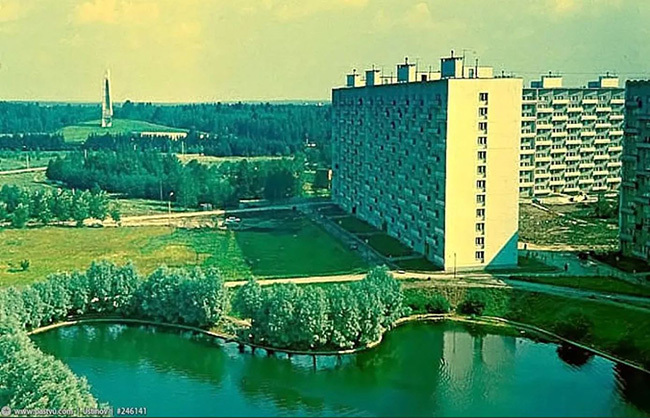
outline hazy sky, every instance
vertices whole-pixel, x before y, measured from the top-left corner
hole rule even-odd
[[[630,77],[650,76],[650,0],[197,0],[0,0],[0,100],[26,99],[99,101],[103,69],[111,67],[114,99],[144,101],[197,101],[271,99],[329,99],[331,87],[343,84],[344,74],[354,68],[363,69],[374,64],[389,71],[407,55],[423,69],[431,65],[438,69],[440,55],[447,55],[450,49],[476,51],[483,64],[511,71],[529,80],[534,74],[551,70],[564,72],[569,82],[583,84],[597,72],[614,71]]]

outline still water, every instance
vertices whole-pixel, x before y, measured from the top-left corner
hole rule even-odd
[[[149,416],[270,416],[323,415],[386,416],[650,416],[650,380],[648,376],[600,357],[567,351],[551,343],[539,342],[523,337],[495,334],[491,329],[450,322],[408,324],[388,333],[380,346],[372,350],[340,359],[320,357],[315,370],[310,356],[268,357],[262,352],[240,354],[235,344],[223,344],[214,339],[165,328],[103,324],[68,327],[33,336],[37,346],[67,363],[76,374],[86,376],[96,397],[114,407],[146,407]]]

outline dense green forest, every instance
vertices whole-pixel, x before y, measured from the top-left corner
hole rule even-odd
[[[234,205],[241,199],[255,199],[262,198],[273,200],[289,198],[302,195],[303,188],[304,158],[276,159],[251,162],[244,160],[212,165],[200,164],[196,160],[184,165],[174,154],[149,153],[133,151],[119,153],[103,151],[102,152],[76,153],[50,161],[46,174],[49,179],[62,182],[71,188],[90,189],[97,187],[109,192],[121,193],[129,197],[165,200],[169,199],[184,207],[195,207],[204,203],[219,207],[226,207]]]
[[[330,105],[246,104],[242,103],[226,104],[221,103],[203,104],[161,105],[126,101],[123,105],[115,105],[115,118],[140,120],[190,130],[190,136],[183,142],[188,151],[220,156],[289,155],[304,149],[306,144],[316,144],[315,149],[323,154],[322,161],[328,161],[330,138]],[[0,134],[35,133],[54,133],[57,129],[80,122],[99,118],[99,106],[0,102]],[[100,136],[91,138],[87,143],[90,148],[108,148],[114,150],[136,147],[178,152],[182,144],[162,139],[143,139],[127,133],[121,137]],[[57,135],[50,138],[25,138],[15,135],[0,137],[0,149],[60,149],[64,147]]]
[[[50,134],[46,133],[30,134],[26,133],[24,134],[0,134],[0,149],[7,150],[31,150],[54,151],[63,150],[71,148],[69,145],[65,144],[63,137],[58,134]]]

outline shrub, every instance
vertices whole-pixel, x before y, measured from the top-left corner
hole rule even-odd
[[[440,294],[436,293],[427,300],[425,304],[425,309],[427,313],[448,313],[450,310],[450,303],[445,297]]]
[[[30,265],[30,261],[28,259],[24,259],[20,261],[20,267],[22,271],[26,271],[29,269]]]
[[[484,296],[478,293],[470,292],[458,307],[458,311],[463,314],[472,315],[482,315],[484,311],[486,306],[486,302]]]
[[[583,339],[589,335],[593,328],[593,322],[582,312],[578,310],[574,310],[567,313],[565,317],[559,320],[554,324],[553,328],[556,333],[568,339],[579,340]]]

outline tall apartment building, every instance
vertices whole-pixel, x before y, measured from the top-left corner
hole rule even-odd
[[[625,116],[626,120],[623,156],[623,179],[620,197],[620,231],[621,249],[624,255],[638,257],[650,262],[650,81],[627,81],[626,86],[626,95]]]
[[[447,270],[479,268],[516,265],[518,232],[518,161],[521,114],[522,80],[513,78],[493,78],[491,67],[465,66],[461,57],[441,59],[441,72],[418,72],[408,61],[398,66],[396,80],[381,78],[376,70],[368,70],[364,84],[357,73],[349,74],[347,86],[332,91],[333,116],[333,199],[344,209],[393,236]]]
[[[543,197],[552,194],[589,194],[618,192],[620,181],[624,110],[624,89],[619,88],[618,77],[602,76],[596,81],[588,83],[587,88],[567,88],[562,86],[562,76],[542,76],[540,81],[531,82],[531,88],[523,89],[519,185],[521,198]]]

